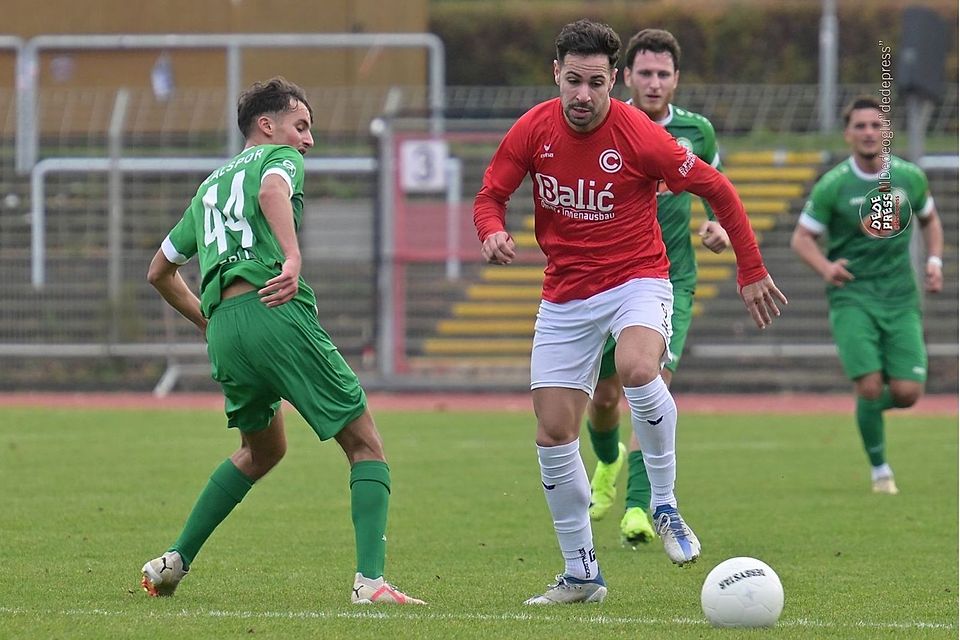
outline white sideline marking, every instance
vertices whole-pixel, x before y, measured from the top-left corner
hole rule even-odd
[[[183,618],[198,617],[240,619],[278,619],[301,620],[348,619],[423,620],[512,621],[555,622],[557,618],[541,614],[513,613],[492,614],[472,613],[450,613],[382,611],[332,612],[314,611],[254,611],[186,610],[162,612],[123,611],[99,609],[34,610],[21,608],[0,607],[0,615],[54,615],[70,617],[88,616],[119,617],[131,616],[157,618]],[[777,626],[811,628],[925,629],[955,629],[957,625],[922,621],[896,622],[875,622],[862,620],[850,623],[837,623],[806,618],[780,620]],[[707,620],[676,617],[670,618],[652,618],[620,616],[592,615],[588,616],[563,617],[563,621],[594,624],[655,625],[672,624],[676,625],[707,626]]]

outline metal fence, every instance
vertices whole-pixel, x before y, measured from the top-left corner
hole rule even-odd
[[[116,119],[116,91],[101,89],[77,91],[42,89],[38,92],[39,158],[48,160],[40,177],[42,190],[15,171],[16,91],[0,87],[0,299],[0,386],[34,384],[148,386],[185,363],[203,361],[203,342],[188,323],[171,315],[144,280],[145,268],[164,235],[206,173],[190,161],[216,162],[228,133],[222,116],[227,87],[214,88],[179,92],[160,100],[148,90],[130,91],[110,166],[110,122]],[[496,367],[460,376],[445,368],[393,369],[385,355],[398,349],[387,319],[403,317],[389,296],[419,315],[409,317],[401,355],[408,362],[416,358],[416,349],[469,279],[474,251],[469,224],[463,225],[482,169],[499,135],[525,108],[555,95],[555,87],[446,87],[447,118],[443,123],[458,170],[460,224],[457,257],[465,266],[452,278],[450,254],[395,254],[387,249],[394,238],[384,217],[396,214],[384,201],[386,191],[394,192],[399,147],[378,148],[369,123],[384,112],[427,114],[431,105],[426,88],[343,89],[307,86],[311,102],[323,105],[323,119],[315,124],[316,156],[369,162],[368,169],[345,171],[318,164],[308,174],[303,236],[304,275],[319,293],[321,318],[351,363],[369,378],[383,384],[470,385],[485,378],[493,387],[507,380]],[[710,114],[719,132],[727,137],[757,131],[800,133],[817,131],[815,86],[685,85],[676,99],[693,110]],[[957,134],[957,89],[952,86],[930,120],[931,133]],[[431,237],[449,239],[434,214],[450,211],[448,191],[434,195],[410,196],[409,201],[430,215]],[[40,289],[36,284],[36,230],[42,221],[44,279]],[[405,260],[410,268],[403,283],[383,277],[384,268]],[[123,206],[119,226],[111,226],[111,184]],[[956,183],[937,182],[947,192],[942,202],[956,214]],[[700,346],[707,361],[731,346],[720,343]],[[842,86],[838,103],[872,87]],[[134,171],[137,162],[159,162],[162,170]],[[956,304],[945,312],[944,322],[956,324]],[[522,384],[523,371],[512,370],[511,384]],[[427,136],[432,128],[424,121],[414,133]],[[55,163],[62,157],[80,158],[73,166]],[[957,251],[954,232],[947,251]],[[116,286],[110,287],[110,273],[117,274]],[[383,153],[395,166],[386,168]]]
[[[130,100],[125,136],[128,146],[145,155],[168,153],[173,146],[180,153],[203,155],[225,152],[224,141],[230,133],[222,113],[227,93],[225,86],[200,89],[182,88],[169,97],[159,98],[149,89],[128,89]],[[720,135],[727,136],[761,132],[799,134],[820,132],[816,109],[817,89],[815,85],[680,85],[675,102],[709,117]],[[388,111],[414,116],[430,111],[429,95],[424,87],[306,87],[312,101],[325,107],[314,128],[319,147],[327,146],[340,154],[352,154],[356,141],[368,138],[370,121]],[[68,155],[103,155],[116,90],[106,88],[75,90],[44,88],[38,91],[37,120],[41,136],[39,158]],[[454,120],[512,120],[538,102],[555,97],[557,88],[550,86],[526,87],[446,87],[446,118]],[[955,136],[958,132],[958,86],[948,86],[943,101],[934,107],[927,130],[928,134]],[[17,93],[0,87],[0,130],[11,145],[16,127]],[[855,95],[876,92],[873,85],[841,85],[838,92],[837,112]],[[892,112],[894,130],[906,131],[906,108],[896,105]]]

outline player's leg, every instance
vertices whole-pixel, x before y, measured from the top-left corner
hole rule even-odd
[[[881,317],[880,321],[883,331],[881,348],[883,356],[883,369],[888,379],[892,403],[895,408],[903,408],[913,406],[923,394],[927,373],[927,355],[923,339],[922,318],[918,308],[910,309],[893,309],[880,311]]]
[[[257,480],[267,473],[283,457],[286,447],[282,414],[278,410],[267,428],[254,432],[241,433],[241,446],[235,453],[216,468],[198,497],[177,539],[163,555],[145,564],[142,570],[143,575],[142,586],[151,596],[171,596],[181,580],[185,577],[201,548],[213,532],[243,499]]]
[[[616,343],[611,336],[605,344],[601,361],[599,379],[594,393],[587,406],[587,426],[592,446],[598,460],[597,465],[591,480],[591,496],[589,513],[592,520],[602,519],[612,506],[616,497],[616,481],[626,459],[626,449],[620,441],[619,430],[621,384],[615,368],[614,357]]]
[[[574,602],[599,602],[606,596],[606,589],[596,555],[588,512],[590,492],[586,471],[579,451],[578,429],[588,397],[581,389],[555,388],[535,388],[532,393],[535,413],[537,417],[537,450],[541,473],[541,482],[564,562],[564,572],[545,593],[528,599],[524,604],[560,604]]]
[[[922,335],[922,320],[918,309],[879,309],[874,312],[882,332],[880,350],[883,360],[883,370],[887,383],[875,405],[879,413],[890,408],[900,408],[913,406],[923,394],[927,368],[927,358]],[[885,461],[881,466],[872,468],[873,492],[885,494],[895,494],[899,493],[891,467]],[[882,436],[883,428],[882,413],[879,421]],[[858,413],[861,406],[858,401]]]
[[[541,482],[565,565],[564,572],[546,592],[528,599],[524,604],[553,604],[602,601],[607,593],[596,556],[588,510],[591,491],[579,450],[579,433],[585,407],[597,381],[601,348],[608,333],[599,329],[585,301],[556,304],[542,301],[538,313],[531,358],[531,385],[534,410],[537,418],[536,442]]]
[[[647,511],[650,505],[651,497],[650,483],[640,447],[636,434],[632,434],[628,458],[628,473],[626,503],[626,508],[620,524],[622,542],[635,549],[638,544],[652,541],[654,534]],[[673,374],[678,367],[692,319],[693,299],[693,291],[682,288],[674,288],[673,313],[671,320],[672,330],[669,345],[670,360],[659,373],[665,384],[669,389]]]
[[[357,567],[351,599],[354,604],[425,604],[422,600],[411,597],[385,581],[384,576],[387,516],[391,481],[389,468],[385,460],[382,441],[369,410],[364,410],[362,414],[340,430],[335,437],[350,462],[351,513],[355,532]]]
[[[867,311],[858,307],[844,306],[831,308],[829,316],[833,335],[844,372],[854,383],[856,402],[855,416],[863,447],[871,466],[871,479],[875,492],[896,493],[892,470],[886,460],[885,433],[883,412],[893,406],[890,390],[884,379],[881,346],[881,330],[874,317]]]
[[[256,307],[264,307],[254,295],[232,298],[224,302],[211,319],[207,335],[213,375],[220,383],[225,396],[228,425],[241,431],[241,446],[232,456],[217,467],[197,499],[178,538],[164,555],[144,565],[142,585],[152,595],[172,595],[207,539],[251,489],[254,483],[277,464],[286,451],[286,441],[279,399],[275,392],[262,386],[261,373],[244,354],[245,342],[255,342],[263,326],[258,316]]]
[[[284,304],[296,333],[275,346],[272,361],[272,379],[284,397],[294,405],[322,441],[334,437],[343,450],[350,465],[351,514],[355,533],[357,563],[352,598],[353,603],[423,604],[422,601],[402,593],[384,581],[386,530],[391,484],[390,469],[386,462],[381,439],[367,405],[366,396],[357,378],[319,323],[313,310],[305,305]]]
[[[676,405],[660,374],[671,335],[672,289],[669,282],[653,279],[639,279],[631,283],[612,332],[617,335],[616,366],[624,386],[624,392],[630,406],[633,428],[639,442],[651,487],[651,505],[657,532],[663,540],[665,550],[672,561],[680,565],[695,561],[700,553],[699,541],[679,514],[674,489],[676,474],[675,440],[677,416]]]

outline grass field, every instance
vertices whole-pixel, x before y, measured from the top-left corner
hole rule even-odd
[[[671,566],[658,542],[635,552],[619,547],[616,514],[594,526],[598,555],[611,592],[604,604],[532,609],[519,604],[546,585],[562,566],[542,494],[532,438],[532,417],[524,413],[377,413],[393,471],[394,487],[388,536],[388,579],[432,604],[425,608],[356,608],[347,603],[354,564],[346,462],[335,443],[320,444],[293,411],[288,414],[289,452],[283,463],[259,485],[208,542],[174,599],[150,599],[139,589],[139,568],[174,539],[201,485],[237,442],[216,412],[184,411],[0,409],[0,638],[449,638],[956,638],[958,633],[958,458],[956,417],[892,416],[887,436],[901,496],[876,496],[869,493],[868,470],[850,416],[681,416],[678,493],[685,516],[703,541],[702,561],[687,570]],[[704,576],[717,562],[734,555],[758,556],[779,571],[787,601],[777,629],[752,631],[711,629],[700,612],[699,593]],[[583,454],[590,470],[594,460],[587,444]]]

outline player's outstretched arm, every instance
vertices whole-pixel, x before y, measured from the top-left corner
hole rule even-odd
[[[158,291],[165,301],[187,319],[197,326],[203,333],[206,329],[207,321],[202,314],[199,299],[190,289],[179,273],[179,265],[171,262],[166,258],[162,250],[158,250],[151,262],[147,276],[148,282]]]
[[[759,328],[763,329],[772,324],[774,316],[778,317],[781,315],[778,303],[784,305],[788,303],[787,299],[777,287],[771,277],[767,275],[763,279],[746,285],[741,288],[740,294],[749,312]]]

